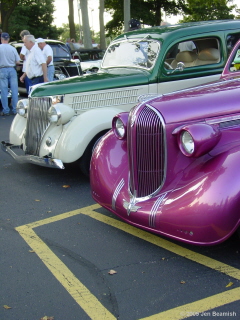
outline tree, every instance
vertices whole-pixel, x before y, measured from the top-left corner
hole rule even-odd
[[[100,32],[100,48],[104,50],[105,48],[106,50],[106,43],[105,34],[104,17],[104,0],[99,0],[99,16]]]
[[[11,16],[18,4],[18,1],[16,0],[2,0],[1,3],[1,29],[7,32],[10,30],[8,30],[9,20]]]
[[[89,24],[88,9],[88,1],[86,0],[80,0],[81,11],[82,17],[82,21],[83,39],[83,43],[85,48],[92,48],[92,44],[90,28]]]
[[[12,40],[19,40],[19,34],[22,30],[27,29],[36,37],[50,38],[57,39],[62,32],[61,28],[57,30],[57,27],[52,25],[53,21],[53,17],[54,7],[52,0],[20,0],[14,8],[10,17],[8,17],[2,21],[2,30],[9,32]],[[1,5],[1,16],[6,8],[5,4],[2,0]],[[9,6],[12,2],[14,1],[9,1]],[[18,18],[21,17],[21,19]]]
[[[182,13],[185,8],[185,0],[147,0],[149,1],[141,0],[136,0],[131,2],[130,13],[131,11],[131,17],[139,20],[143,24],[151,26],[159,26],[162,20],[163,11],[167,15],[173,14],[177,14]],[[112,20],[106,24],[107,35],[116,35],[123,32],[124,18],[124,1],[114,0],[105,0],[105,9],[112,14]]]
[[[187,0],[186,11],[185,9],[186,14],[180,22],[200,21],[224,19],[233,19],[235,15],[231,13],[232,11],[236,6],[230,4],[234,1],[230,0],[203,0],[205,1],[199,0]]]
[[[74,10],[73,1],[75,0],[68,0],[69,8],[69,14],[68,18],[70,31],[70,38],[74,38],[75,40],[76,36],[76,31],[74,21]]]

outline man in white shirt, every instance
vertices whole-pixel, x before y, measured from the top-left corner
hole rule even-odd
[[[26,71],[26,63],[27,57],[29,53],[29,50],[25,47],[27,46],[23,45],[20,54],[20,59],[23,60],[22,72],[25,73]],[[29,86],[30,82],[27,76],[25,76],[22,81],[21,77],[20,76],[20,81],[25,83],[25,85],[27,93],[29,92]],[[25,35],[30,35],[30,32],[27,30],[23,30],[20,32],[20,36],[23,41],[23,39]]]
[[[45,40],[42,38],[38,38],[36,41],[39,47],[42,51],[45,57],[47,65],[47,71],[48,79],[49,81],[53,81],[54,77],[55,69],[53,63],[53,51],[50,45],[46,44]]]
[[[33,35],[25,35],[23,40],[24,44],[29,51],[28,57],[26,63],[26,71],[20,79],[23,82],[25,76],[27,75],[27,76],[30,80],[30,85],[34,85],[39,83],[48,82],[47,73],[47,66],[45,58],[41,50],[35,42],[35,39]]]

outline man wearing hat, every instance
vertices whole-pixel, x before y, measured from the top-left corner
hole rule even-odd
[[[16,49],[8,43],[10,38],[9,34],[3,31],[1,35],[0,56],[0,79],[1,99],[3,111],[0,114],[2,116],[7,116],[11,113],[8,104],[8,91],[9,85],[12,92],[12,108],[13,114],[16,114],[16,108],[18,100],[18,81],[16,69],[16,64],[20,64],[20,58],[18,54]]]
[[[35,44],[35,37],[32,35],[25,35],[23,39],[24,44],[29,51],[28,57],[26,61],[26,72],[21,76],[20,81],[24,82],[24,77],[26,76],[28,77],[30,82],[30,86],[41,83],[46,82],[48,82],[47,71],[47,67],[45,58],[40,48],[36,45]]]
[[[53,51],[50,45],[46,44],[45,40],[42,38],[38,38],[36,41],[39,47],[42,51],[45,57],[47,65],[47,71],[48,79],[49,81],[53,81],[54,77],[55,67],[54,69],[53,60]]]

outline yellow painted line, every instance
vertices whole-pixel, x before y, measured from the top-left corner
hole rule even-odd
[[[92,319],[97,320],[102,319],[111,320],[116,319],[99,301],[74,275],[65,265],[49,248],[37,235],[32,229],[27,226],[23,226],[15,228],[28,244],[35,252],[43,262],[46,266],[63,286],[75,300],[80,306],[89,316]]]
[[[44,225],[59,221],[63,220],[64,219],[69,218],[76,215],[80,214],[82,211],[82,209],[78,209],[72,211],[57,215],[58,216],[52,216],[52,217],[41,220],[31,223],[24,225],[27,226],[30,228],[35,228]],[[90,209],[88,210],[93,210],[101,208],[102,207],[96,204],[88,207],[86,207]]]
[[[89,216],[99,221],[119,229],[132,235],[136,237],[140,238],[153,244],[176,254],[190,260],[210,268],[225,274],[234,278],[240,280],[240,269],[235,268],[216,260],[182,247],[178,245],[152,234],[145,231],[132,226],[125,223],[109,217],[96,212],[87,207],[88,208],[81,209],[81,213]]]
[[[44,225],[58,221],[81,214],[86,215],[96,220],[109,225],[155,245],[173,253],[210,268],[239,280],[240,280],[240,270],[223,263],[170,242],[155,235],[104,215],[94,211],[102,207],[96,204],[91,206],[65,213],[15,228],[53,274],[80,306],[89,316],[93,320],[97,320],[101,319],[108,320],[116,319],[98,300],[74,275],[37,235],[32,229]],[[222,306],[226,304],[240,300],[240,288],[236,288],[181,306],[148,317],[140,320],[157,320],[161,319],[168,320],[178,320],[186,318],[190,316],[194,313],[203,313],[203,316],[211,316],[213,311],[207,311],[214,308]]]
[[[192,316],[208,319],[212,319],[217,316],[216,311],[208,311],[226,304],[234,302],[240,299],[240,288],[236,288],[219,294],[217,294],[207,298],[175,308],[169,310],[164,312],[140,319],[141,320],[177,320],[184,319],[188,317]],[[232,315],[226,314],[226,318],[225,316],[224,319],[229,318],[227,319],[233,318],[238,319],[239,315],[231,309],[229,312],[232,312]]]

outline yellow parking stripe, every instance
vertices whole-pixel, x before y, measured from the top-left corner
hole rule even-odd
[[[180,246],[155,235],[94,211],[102,207],[96,204],[91,206],[65,213],[15,228],[20,234],[53,274],[80,306],[89,316],[93,320],[99,320],[101,319],[108,320],[116,319],[78,279],[73,274],[37,235],[32,229],[44,225],[65,219],[80,214],[86,215],[96,220],[109,225],[155,245],[195,262],[225,274],[234,278],[240,281],[240,270],[218,261]],[[240,300],[240,288],[236,288],[188,304],[165,311],[140,320],[178,320],[183,319],[195,314],[206,317],[216,316],[211,310],[229,303]]]
[[[169,310],[152,316],[140,319],[141,320],[178,320],[186,318],[191,316],[202,317],[206,319],[211,319],[217,316],[217,311],[207,311],[212,310],[228,303],[234,302],[239,300],[240,296],[240,288],[236,288],[219,294],[217,294],[207,298],[175,308]],[[224,319],[229,318],[237,318],[237,313],[232,310],[225,313]],[[224,316],[223,314],[219,316]]]
[[[130,234],[134,236],[142,239],[162,248],[188,259],[210,268],[225,274],[234,278],[240,280],[240,269],[235,268],[216,260],[182,247],[178,245],[152,234],[145,231],[132,226],[125,223],[109,217],[98,213],[94,211],[88,207],[80,212],[91,217],[99,221],[112,226]]]
[[[32,229],[26,226],[22,226],[16,228],[16,229],[28,244],[35,252],[43,262],[46,266],[64,287],[80,306],[89,316],[92,319],[97,320],[102,319],[111,320],[116,319],[99,301],[74,275],[65,265],[49,248],[36,234]]]

